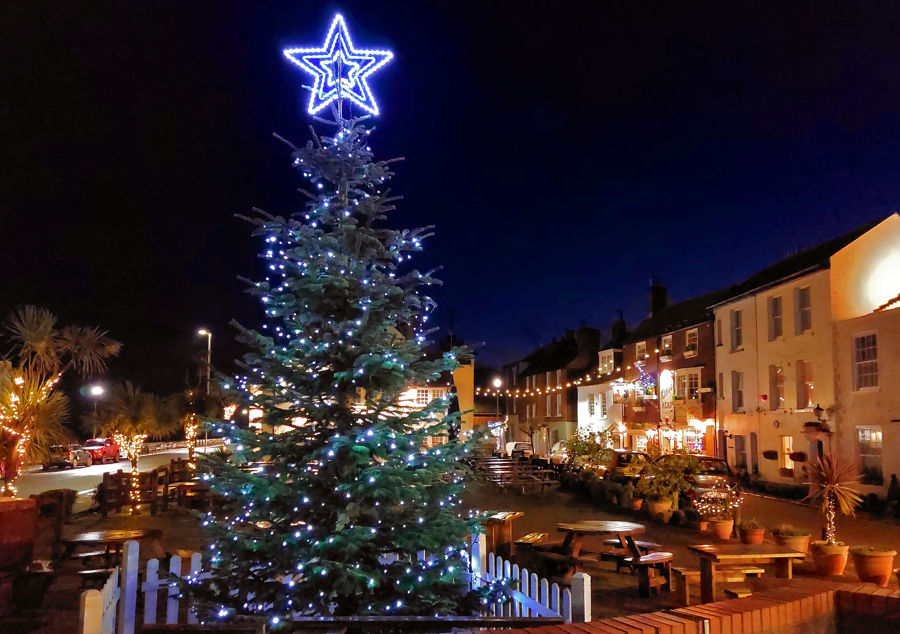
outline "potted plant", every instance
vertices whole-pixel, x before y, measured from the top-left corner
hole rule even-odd
[[[739,511],[743,501],[742,497],[733,487],[721,484],[716,486],[710,491],[704,494],[696,504],[700,515],[708,519],[710,532],[717,538],[723,540],[729,540],[734,527],[734,516]]]
[[[739,530],[742,543],[747,544],[761,544],[763,541],[765,530],[763,526],[758,520],[751,518],[752,519],[742,520],[739,525]]]
[[[772,532],[774,538],[777,544],[784,546],[794,551],[806,553],[809,545],[810,533],[808,530],[788,524],[782,524],[774,528]]]
[[[893,564],[897,551],[888,547],[854,546],[850,551],[857,574],[861,582],[870,582],[882,587],[886,586],[893,571]]]
[[[621,507],[629,509],[633,508],[635,495],[634,485],[628,480],[621,488],[619,498],[619,503]]]
[[[647,500],[648,509],[652,517],[661,517],[666,522],[670,519],[672,512],[678,508],[678,501],[680,494],[689,491],[691,486],[688,476],[699,472],[701,466],[699,460],[690,454],[677,452],[678,457],[655,461],[647,465],[638,481],[636,489],[639,494]]]
[[[820,457],[809,469],[810,482],[818,487],[806,498],[810,500],[821,500],[825,523],[825,540],[812,542],[811,549],[819,573],[826,576],[843,574],[847,561],[849,552],[849,546],[836,540],[835,520],[837,511],[847,516],[854,516],[856,507],[862,500],[854,485],[858,483],[859,478],[854,464],[841,464],[833,455],[827,454]]]

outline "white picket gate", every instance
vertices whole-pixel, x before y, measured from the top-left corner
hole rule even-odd
[[[179,624],[180,606],[177,584],[168,581],[168,575],[183,575],[181,556],[171,556],[167,573],[160,579],[159,570],[159,560],[154,558],[147,561],[142,584],[139,578],[139,544],[135,541],[125,542],[122,567],[115,570],[107,581],[102,592],[102,600],[98,599],[102,591],[94,590],[84,591],[81,596],[80,623],[79,632],[85,634],[134,634],[137,620],[137,596],[139,592],[143,593],[143,624],[163,623]],[[190,557],[189,574],[199,574],[202,578],[201,568],[202,562],[200,553],[192,553]],[[197,615],[188,607],[185,622],[189,624],[197,623]],[[160,606],[159,592],[164,592],[165,615],[159,615]]]
[[[85,590],[81,596],[79,633],[84,634],[129,634],[135,633],[137,618],[137,594],[143,593],[143,624],[178,624],[181,611],[177,584],[168,580],[170,575],[183,576],[183,559],[178,556],[171,557],[167,572],[160,578],[159,559],[149,559],[140,583],[139,544],[135,541],[127,541],[124,548],[121,568],[116,568],[101,590]],[[491,553],[486,553],[484,535],[473,535],[470,545],[470,562],[469,584],[474,588],[495,580],[511,579],[518,583],[518,589],[511,592],[511,601],[490,607],[491,616],[528,617],[562,617],[568,622],[589,622],[591,618],[591,577],[581,572],[574,575],[571,588],[563,588]],[[208,574],[202,571],[202,553],[191,553],[188,573],[202,578]],[[197,623],[197,614],[188,605],[185,622],[189,624]],[[418,560],[427,561],[431,556],[425,551],[418,551]],[[159,592],[164,592],[165,611],[161,616]]]
[[[101,590],[92,589],[82,592],[80,599],[79,620],[79,632],[94,634],[114,634],[116,622],[116,610],[120,595],[119,583],[120,575],[120,569],[116,568],[107,580]]]

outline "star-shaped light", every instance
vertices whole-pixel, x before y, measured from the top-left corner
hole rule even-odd
[[[344,18],[336,13],[321,48],[293,48],[284,50],[284,55],[292,62],[315,77],[315,82],[307,108],[308,114],[315,115],[338,98],[338,86],[340,86],[340,97],[348,99],[373,116],[380,113],[367,81],[369,76],[393,58],[393,53],[386,50],[354,49]]]

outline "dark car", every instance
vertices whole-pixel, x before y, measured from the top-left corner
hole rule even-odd
[[[68,469],[74,467],[74,463],[71,461],[68,448],[63,445],[51,445],[49,457],[42,462],[42,469],[46,471],[54,468],[61,469]]]
[[[83,443],[82,448],[89,452],[93,463],[99,463],[114,462],[118,461],[120,452],[119,447],[111,438],[94,438]]]
[[[697,499],[717,486],[727,485],[740,490],[740,482],[738,478],[724,459],[712,456],[696,455],[701,464],[701,469],[699,473],[690,475],[688,479],[691,483],[691,489],[683,497],[690,501]],[[677,457],[671,454],[658,457],[657,462],[673,459]]]

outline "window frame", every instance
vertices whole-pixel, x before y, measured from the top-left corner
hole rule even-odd
[[[560,390],[556,395],[556,412],[555,417],[562,417],[562,393]]]
[[[685,331],[685,342],[684,357],[693,357],[699,354],[699,328],[692,328]],[[695,341],[691,344],[692,334]],[[692,344],[694,348],[690,348]]]
[[[431,401],[430,394],[431,396],[431,391],[427,388],[416,388],[415,404],[425,406],[423,405],[428,405]]]
[[[731,377],[732,413],[743,413],[745,405],[744,390],[743,371],[733,370],[731,372]],[[741,398],[737,398],[738,394]]]
[[[801,334],[812,330],[812,306],[811,287],[807,285],[796,289],[795,296],[796,324],[796,334]],[[806,297],[807,301],[806,305],[801,305],[801,297]],[[806,323],[804,323],[804,316],[806,316]]]
[[[884,485],[884,440],[883,436],[884,432],[881,425],[858,425],[855,427],[856,433],[856,451],[858,468],[861,476],[865,474],[864,467],[865,463],[864,456],[872,458],[877,458],[878,466],[878,470],[881,482],[880,487]],[[878,444],[878,453],[863,453],[862,449],[861,432],[875,432],[879,435]],[[879,486],[878,481],[873,482],[861,482],[865,485]],[[871,444],[870,440],[867,444]]]
[[[768,342],[774,341],[783,337],[783,306],[784,308],[783,297],[780,295],[767,297]],[[778,309],[777,314],[775,310],[776,304]]]
[[[769,407],[770,411],[783,410],[786,406],[786,396],[785,389],[786,379],[784,366],[779,364],[769,364]]]
[[[797,406],[797,410],[811,410],[815,401],[815,375],[811,361],[801,359],[796,362]],[[810,383],[814,384],[811,387]]]
[[[779,468],[784,469],[789,469],[793,470],[794,466],[794,461],[790,458],[790,454],[793,453],[793,435],[781,435],[780,440],[781,450],[779,454]]]
[[[647,351],[646,341],[635,342],[635,349],[636,361],[643,361],[646,359]]]
[[[547,393],[549,394],[546,394],[546,412],[545,416],[550,418],[552,412],[551,407],[551,394]]]
[[[595,393],[589,393],[588,396],[587,407],[588,405],[588,416],[592,419],[595,415]]]
[[[735,352],[743,349],[743,328],[742,309],[734,309],[730,311],[730,325],[731,351]]]
[[[879,389],[878,339],[878,332],[873,330],[857,333],[853,335],[852,340],[851,360],[853,365],[853,381],[854,391],[860,392],[869,391],[874,391]],[[868,347],[874,348],[874,358],[870,359],[860,360],[858,358],[859,349],[858,344],[861,339],[865,339],[871,337],[873,338],[873,345]],[[860,366],[866,364],[873,364],[874,372],[867,372],[865,376],[874,376],[874,384],[868,385],[861,385],[860,378]]]

